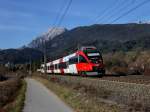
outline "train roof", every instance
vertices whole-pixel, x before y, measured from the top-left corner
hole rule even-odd
[[[94,46],[84,46],[79,49],[82,51],[90,49],[98,49]]]
[[[69,59],[70,58],[74,57],[77,53],[80,53],[80,51],[89,50],[94,49],[98,49],[94,46],[84,46],[82,47],[77,51],[69,55],[62,57],[63,58],[63,62],[67,62]],[[58,64],[61,58],[60,58],[56,60],[53,60],[53,61],[46,63],[49,65],[53,63],[54,64]]]

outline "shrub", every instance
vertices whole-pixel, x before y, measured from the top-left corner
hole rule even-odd
[[[3,76],[5,75],[0,74],[0,81],[3,81],[7,80],[7,77]]]
[[[148,71],[150,64],[150,51],[130,51],[128,52],[122,52],[110,53],[106,54],[102,57],[104,57],[104,62],[106,66],[106,69],[109,71],[107,72],[113,73],[111,72],[115,73],[114,72],[118,74],[125,74],[125,73],[130,75],[137,74],[135,75],[142,74],[149,74],[149,69]]]
[[[127,75],[128,71],[128,68],[126,67],[121,67],[115,66],[111,68],[111,73],[115,75]]]
[[[0,109],[2,107],[7,103],[13,100],[14,96],[15,96],[17,91],[19,88],[21,84],[20,83],[20,79],[16,78],[12,78],[7,80],[6,81],[0,82],[0,93],[1,91],[0,96]]]
[[[8,70],[6,67],[0,65],[0,74],[5,74]]]
[[[144,75],[150,75],[150,68],[145,68],[144,73]]]
[[[130,64],[131,63],[135,62],[137,58],[140,54],[140,52],[138,51],[130,51],[126,53],[125,58],[126,63]]]
[[[124,53],[120,52],[119,53],[109,54],[104,55],[104,62],[107,68],[110,69],[112,67],[116,66],[127,67],[128,66],[125,60],[124,59]]]

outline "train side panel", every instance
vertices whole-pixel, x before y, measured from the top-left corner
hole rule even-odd
[[[90,48],[92,49],[88,49],[85,53],[84,50],[85,50],[84,48],[82,52],[82,50],[78,50],[78,51],[74,53],[59,59],[55,60],[51,62],[47,63],[47,73],[63,74],[79,74],[83,72],[87,74],[85,75],[90,75],[105,74],[105,71],[103,61],[101,54],[98,51],[97,52],[95,48]],[[44,73],[44,69],[42,69],[41,68],[41,72]],[[43,68],[44,68],[43,66],[45,65],[42,65]]]

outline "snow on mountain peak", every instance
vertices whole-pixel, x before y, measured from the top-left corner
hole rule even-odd
[[[30,43],[29,42],[28,47],[35,48],[36,48],[45,41],[48,41],[63,33],[67,31],[67,29],[66,28],[62,28],[58,27],[60,28],[56,27],[52,27],[54,28],[49,28],[48,31],[39,36]]]

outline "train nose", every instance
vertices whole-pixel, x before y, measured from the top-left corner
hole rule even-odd
[[[98,65],[100,66],[99,67],[100,69],[105,67],[106,66],[102,63]]]
[[[98,64],[95,66],[93,66],[93,69],[97,70],[102,69],[104,69],[104,64]]]
[[[105,66],[102,61],[97,64],[95,64],[95,67],[101,69],[105,67]]]

